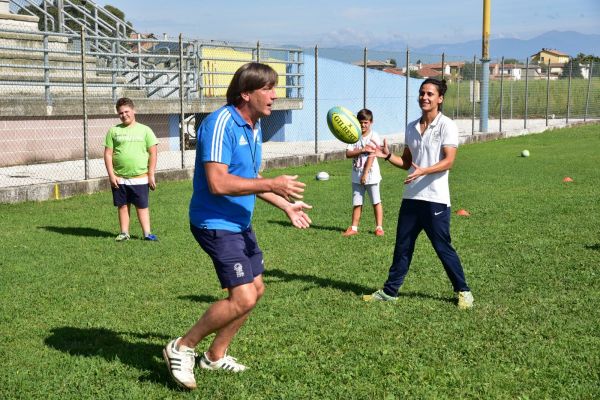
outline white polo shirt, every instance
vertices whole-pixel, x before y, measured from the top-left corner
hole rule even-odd
[[[412,162],[421,167],[429,167],[439,162],[443,157],[442,146],[458,147],[458,129],[453,120],[439,113],[421,136],[419,129],[420,118],[410,123],[405,134],[405,143],[408,147],[412,155]],[[450,197],[448,180],[449,170],[422,176],[405,186],[403,198],[408,199],[422,200],[450,205]],[[409,173],[415,170],[410,166]]]
[[[363,153],[353,158],[352,181],[354,183],[360,184],[364,170],[369,154],[367,153]],[[357,142],[347,146],[347,150],[353,150],[363,148],[370,144],[374,143],[379,147],[382,143],[382,142],[379,136],[376,132],[372,131],[366,136],[361,136]],[[366,184],[378,184],[382,179],[377,158],[375,157],[370,170],[367,176]]]

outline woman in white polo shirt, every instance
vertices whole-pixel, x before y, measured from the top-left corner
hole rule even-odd
[[[425,79],[420,87],[418,100],[422,113],[420,118],[410,123],[405,134],[405,146],[402,156],[395,155],[390,152],[384,139],[384,145],[376,149],[376,156],[383,158],[398,167],[408,170],[398,222],[394,255],[387,280],[382,289],[363,297],[367,301],[397,301],[398,292],[409,269],[415,246],[416,239],[421,231],[425,231],[440,259],[458,297],[458,308],[467,309],[473,307],[473,297],[467,284],[459,257],[451,244],[450,229],[450,199],[448,176],[456,156],[458,144],[458,130],[455,123],[440,112],[447,86],[444,80]]]

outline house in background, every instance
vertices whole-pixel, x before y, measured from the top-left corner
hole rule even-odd
[[[542,50],[534,54],[530,58],[532,63],[543,64],[548,64],[549,61],[551,65],[552,64],[564,64],[568,62],[570,58],[569,55],[557,50],[553,49],[542,48]]]
[[[511,63],[503,65],[499,63],[490,63],[490,79],[499,79],[501,78],[511,80],[520,80],[522,75],[521,76],[524,66],[519,64],[513,64]]]
[[[387,68],[394,68],[395,66],[396,65],[387,61],[367,60],[367,68],[373,69],[377,70],[382,71]],[[364,61],[358,61],[352,63],[353,65],[361,67],[364,67]]]

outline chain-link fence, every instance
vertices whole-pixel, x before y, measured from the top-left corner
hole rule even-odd
[[[225,92],[234,71],[249,60],[269,63],[279,74],[274,112],[263,120],[264,158],[271,158],[345,150],[345,146],[334,138],[328,130],[325,116],[329,108],[339,104],[356,111],[366,106],[374,112],[374,129],[392,142],[401,142],[407,123],[420,115],[417,99],[420,82],[425,77],[445,78],[448,83],[443,112],[456,120],[462,135],[479,134],[482,64],[476,57],[453,57],[405,52],[378,52],[346,50],[283,48],[261,44],[210,42],[181,38],[175,40],[137,34],[129,39],[90,35],[83,30],[79,34],[48,32],[17,26],[0,30],[0,112],[0,187],[89,179],[107,176],[103,161],[104,137],[109,127],[119,122],[114,109],[114,102],[121,96],[131,97],[136,104],[137,120],[151,127],[159,139],[158,171],[192,167],[195,156],[195,132],[200,121],[209,113],[225,103]],[[551,126],[600,117],[600,65],[570,62],[561,66],[538,64],[525,60],[503,58],[490,61],[489,102],[489,132],[523,131],[538,126]]]

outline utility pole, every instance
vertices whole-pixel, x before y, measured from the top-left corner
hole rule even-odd
[[[488,132],[488,114],[489,92],[489,65],[490,61],[489,54],[490,17],[491,0],[483,0],[483,20],[482,43],[482,56],[481,60],[482,64],[482,79],[481,92],[480,115],[480,132],[484,133]]]

